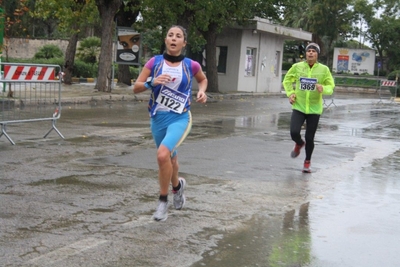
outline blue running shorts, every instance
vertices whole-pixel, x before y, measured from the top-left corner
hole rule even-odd
[[[158,111],[155,116],[150,119],[150,127],[157,149],[161,144],[167,147],[171,153],[171,157],[175,157],[177,147],[182,143],[189,133],[191,129],[192,123],[192,117],[190,111],[180,114],[172,112],[164,111]]]

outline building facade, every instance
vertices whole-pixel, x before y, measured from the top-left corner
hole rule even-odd
[[[245,27],[231,27],[224,30],[218,37],[217,42],[219,58],[218,65],[226,65],[224,73],[219,70],[218,80],[220,92],[230,92],[234,91],[264,93],[280,93],[281,89],[283,52],[285,40],[292,40],[311,41],[312,34],[301,30],[285,27],[272,23],[265,19],[255,18],[251,24]],[[225,59],[227,62],[220,62]]]

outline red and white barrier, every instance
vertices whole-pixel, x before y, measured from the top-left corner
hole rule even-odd
[[[34,81],[44,81],[55,80],[55,67],[37,66],[24,66],[4,65],[4,78],[5,80]]]
[[[395,87],[397,85],[396,81],[388,80],[381,80],[381,86],[391,87]]]

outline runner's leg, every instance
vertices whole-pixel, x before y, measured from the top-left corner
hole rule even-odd
[[[310,161],[314,148],[314,139],[317,129],[319,122],[320,115],[316,114],[309,114],[311,115],[307,115],[306,122],[306,126],[305,141],[306,143],[305,148],[306,156],[305,160],[306,160]]]
[[[293,141],[298,145],[303,145],[304,142],[301,137],[301,129],[303,125],[306,118],[305,114],[299,111],[295,110],[293,110],[292,113],[290,125],[290,134]]]

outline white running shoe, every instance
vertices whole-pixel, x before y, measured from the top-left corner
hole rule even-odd
[[[186,199],[185,198],[184,191],[186,184],[185,178],[179,177],[179,181],[181,185],[180,189],[177,191],[173,191],[173,204],[176,210],[178,210],[182,209],[185,204]]]
[[[168,217],[168,202],[160,201],[158,201],[158,205],[156,211],[153,215],[153,219],[156,221],[165,221]]]

